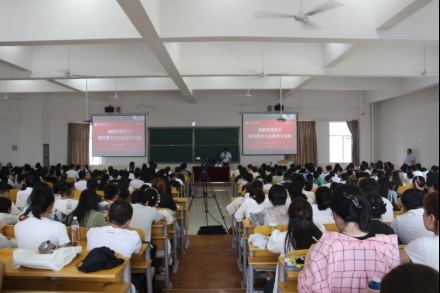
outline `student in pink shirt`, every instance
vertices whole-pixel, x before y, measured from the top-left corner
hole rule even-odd
[[[311,247],[307,256],[304,268],[298,278],[298,289],[299,293],[316,292],[322,292],[365,293],[367,282],[373,277],[382,277],[400,263],[397,235],[373,235],[369,230],[371,219],[371,209],[358,186],[353,184],[345,184],[337,187],[334,191],[329,204],[337,227],[340,232],[325,232],[316,244]]]

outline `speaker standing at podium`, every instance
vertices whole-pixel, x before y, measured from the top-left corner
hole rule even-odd
[[[221,153],[220,157],[222,160],[223,166],[229,166],[231,161],[232,157],[231,153],[229,152],[227,148],[226,147],[222,153]]]

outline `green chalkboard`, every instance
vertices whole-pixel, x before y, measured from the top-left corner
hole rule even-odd
[[[193,137],[192,139],[193,133],[193,128],[149,128],[149,137],[150,145],[192,145]]]
[[[238,133],[239,128],[202,128],[200,129],[195,129],[195,142],[196,146],[199,145],[219,145],[223,146],[232,145],[239,145],[239,131]]]
[[[239,131],[239,127],[207,128],[193,128],[185,127],[179,128],[176,127],[172,128],[149,128],[149,161],[153,161],[157,163],[168,163],[191,162],[195,162],[197,157],[207,158],[219,161],[220,155],[224,148],[228,148],[233,158],[232,162],[239,162],[240,158]]]
[[[150,146],[150,154],[149,152],[150,161],[162,163],[192,162],[192,145],[188,146]]]

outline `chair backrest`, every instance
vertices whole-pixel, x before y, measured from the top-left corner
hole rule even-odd
[[[408,184],[403,185],[405,186],[399,186],[397,191],[400,195],[401,194],[408,189],[412,188],[412,185]]]
[[[52,182],[47,181],[43,182],[53,189],[54,186]]]
[[[15,189],[10,189],[9,192],[9,197],[12,203],[13,202],[15,203],[17,196],[17,192],[20,190],[18,189],[13,188]]]
[[[99,196],[104,196],[104,191],[100,190],[96,190],[96,194],[101,195]]]
[[[254,227],[253,232],[254,233],[262,234],[263,235],[268,236],[270,235],[272,231],[272,227],[268,225],[261,225],[263,226],[258,226]],[[286,231],[288,227],[288,225],[279,225],[275,228],[282,232]]]
[[[1,234],[2,234],[7,237],[14,238],[15,238],[14,225],[4,225],[4,227],[0,230]]]
[[[145,234],[144,230],[140,229],[141,228],[136,228],[130,227],[131,230],[136,231],[141,239],[142,242],[146,241],[145,240]]]
[[[88,229],[89,228],[81,227],[80,228],[80,237],[81,241],[86,241],[86,237]],[[73,240],[71,239],[72,233],[71,226],[66,226],[67,233],[70,240]]]
[[[76,181],[76,179],[72,177],[68,177],[67,176],[66,181],[69,182],[75,183]]]
[[[335,225],[337,224],[323,224],[327,232],[328,231],[332,231],[339,232],[339,230],[337,226]]]
[[[82,192],[81,190],[75,190],[74,193],[74,197],[73,198],[77,200],[79,200],[79,198]]]
[[[286,256],[291,257],[289,256],[301,257],[305,257],[307,255],[308,251],[308,249],[303,249],[301,250],[294,250],[287,253]]]
[[[396,218],[396,217],[401,215],[404,213],[401,211],[394,211],[393,213],[393,217]]]

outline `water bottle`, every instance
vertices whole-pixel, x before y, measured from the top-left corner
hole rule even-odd
[[[76,216],[74,216],[71,225],[71,231],[72,235],[71,236],[71,240],[72,242],[76,242],[80,241],[80,226]]]
[[[373,277],[368,283],[367,287],[368,287],[367,293],[376,293],[380,292],[380,290],[381,278],[377,277]]]
[[[70,214],[72,211],[72,203],[70,199],[69,199],[66,204],[66,215]]]

